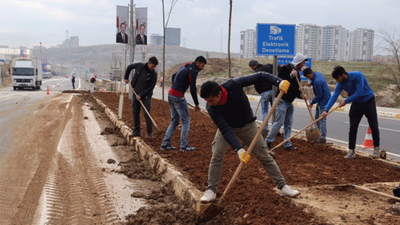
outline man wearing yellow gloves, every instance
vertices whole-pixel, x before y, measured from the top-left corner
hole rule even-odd
[[[250,75],[228,80],[224,82],[220,85],[213,81],[208,81],[202,84],[200,96],[207,101],[206,107],[211,117],[218,129],[212,144],[212,157],[210,162],[208,180],[208,186],[201,199],[201,202],[208,202],[216,200],[217,187],[222,175],[223,163],[225,152],[229,144],[237,152],[240,160],[246,165],[250,159],[250,155],[245,156],[246,152],[238,138],[239,138],[249,147],[258,130],[253,113],[248,98],[242,88],[257,83],[267,82],[273,85],[278,86],[280,90],[286,93],[289,88],[290,83],[266,72],[258,72]],[[267,147],[261,134],[252,152],[261,163],[272,179],[280,191],[280,195],[294,197],[300,194],[299,191],[292,189],[285,181],[275,160],[269,155]]]

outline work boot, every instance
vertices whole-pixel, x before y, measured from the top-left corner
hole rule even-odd
[[[374,147],[374,151],[372,155],[373,158],[379,158],[380,156],[380,148],[378,147]]]
[[[323,139],[319,138],[317,141],[317,143],[327,144],[326,143],[326,139],[322,138]]]
[[[285,187],[284,185],[280,191],[280,196],[284,196],[295,197],[301,194],[300,193],[300,192],[292,188],[289,185],[285,185]]]
[[[160,149],[162,150],[171,151],[175,150],[177,148],[170,145],[171,144],[167,144],[165,145],[161,145]]]
[[[152,139],[153,138],[154,138],[153,134],[151,132],[149,135],[148,133],[148,138]]]
[[[271,142],[267,142],[266,140],[266,142],[268,149],[271,149]]]
[[[181,146],[181,152],[194,151],[195,151],[195,148],[194,147],[190,147],[188,144],[187,146],[182,148]]]
[[[210,201],[215,201],[216,199],[216,194],[211,190],[206,190],[203,194],[203,195],[200,200],[203,203],[212,202]]]
[[[350,159],[351,158],[355,158],[356,157],[355,150],[354,149],[350,149],[348,153],[344,158]]]
[[[133,132],[128,136],[133,137],[137,137],[141,136],[140,132]]]
[[[288,146],[290,147],[285,147],[285,150],[291,151],[296,150],[299,148],[292,146]]]

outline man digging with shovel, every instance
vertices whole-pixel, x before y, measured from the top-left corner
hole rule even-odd
[[[216,200],[216,194],[218,185],[222,175],[223,164],[225,152],[229,144],[237,152],[240,160],[246,165],[250,159],[250,155],[246,155],[246,151],[238,139],[239,137],[248,147],[256,135],[258,130],[249,101],[242,87],[250,86],[259,83],[267,82],[279,87],[280,91],[286,93],[289,87],[290,83],[265,72],[259,72],[254,74],[246,76],[228,80],[219,85],[215,82],[211,81],[204,82],[201,88],[200,96],[207,101],[206,107],[212,119],[218,128],[216,135],[212,144],[212,157],[210,162],[208,180],[208,186],[200,201],[204,203]],[[270,155],[267,146],[260,134],[258,140],[254,146],[254,154],[261,163],[272,179],[280,191],[280,195],[294,197],[300,195],[299,191],[292,189],[285,181],[276,162]]]

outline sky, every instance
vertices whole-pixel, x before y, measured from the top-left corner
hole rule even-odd
[[[116,19],[116,5],[128,6],[131,0],[1,0],[0,7],[0,45],[7,45],[11,47],[17,47],[23,46],[31,48],[42,42],[42,46],[47,47],[60,45],[68,36],[79,36],[79,46],[88,46],[115,43]],[[293,24],[310,23],[318,26],[341,25],[346,29],[351,31],[361,28],[373,29],[375,33],[375,46],[380,42],[379,35],[380,30],[400,32],[400,0],[305,0],[301,1],[287,0],[274,1],[264,0],[233,0],[231,35],[231,52],[240,53],[240,31],[248,29],[255,29],[257,23]],[[170,16],[168,27],[175,28],[181,28],[181,46],[205,51],[228,52],[229,0],[178,0]],[[162,34],[163,29],[162,6],[161,0],[133,0],[137,7],[148,7],[148,20],[147,35],[156,34]],[[165,10],[169,11],[171,0],[165,0]]]

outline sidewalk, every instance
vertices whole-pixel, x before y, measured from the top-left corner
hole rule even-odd
[[[381,107],[377,107],[377,111],[378,117],[386,118],[399,119],[400,119],[400,109],[394,108]],[[306,104],[305,104],[304,100],[296,98],[293,103],[294,106],[297,107],[302,107],[306,108]],[[339,108],[336,110],[334,111],[343,112],[349,112],[351,104],[346,104],[343,108]],[[254,95],[247,95],[250,101],[254,101],[258,102],[260,100],[260,96]],[[336,106],[339,103],[335,103]],[[315,108],[315,104],[313,107]]]

